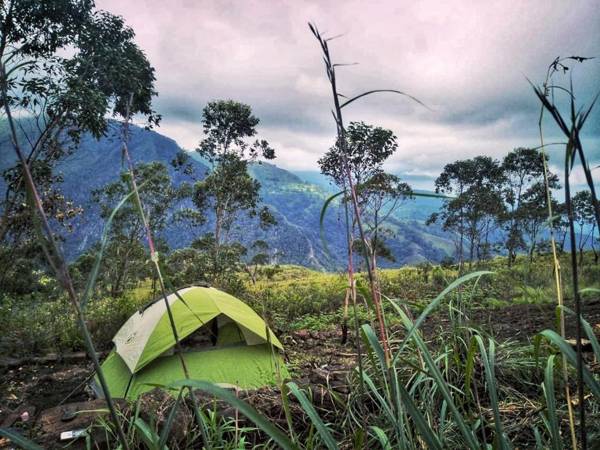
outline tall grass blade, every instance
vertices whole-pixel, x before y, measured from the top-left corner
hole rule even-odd
[[[304,410],[315,426],[323,442],[329,450],[338,450],[338,446],[330,431],[320,418],[313,406],[306,396],[294,382],[288,382],[287,385],[290,390],[299,401]]]
[[[298,441],[294,430],[293,423],[293,418],[290,410],[288,392],[289,394],[289,388],[286,383],[281,383],[281,392],[282,404],[288,427],[288,431],[293,443],[297,444]]]
[[[109,234],[112,223],[117,213],[131,198],[135,193],[131,191],[118,203],[111,213],[105,224],[101,238],[101,243],[100,248],[97,253],[93,268],[88,278],[85,290],[80,301],[82,308],[85,308],[94,289],[103,256],[109,241]],[[143,185],[139,186],[141,190]]]
[[[230,392],[220,387],[206,381],[185,379],[170,384],[169,387],[175,388],[179,388],[183,386],[204,391],[226,402],[237,409],[263,431],[267,434],[285,450],[295,450],[296,448],[292,441],[277,427],[251,406],[238,398]]]
[[[378,340],[372,327],[368,324],[364,324],[361,328],[365,340],[368,345],[377,358],[377,363],[379,366],[384,379],[388,378],[387,377],[387,366],[384,351]]]
[[[158,448],[163,448],[166,444],[168,438],[173,425],[174,425],[174,421],[182,400],[184,388],[182,387],[179,391],[178,397],[177,398],[169,413],[169,415],[166,421],[160,434],[160,438],[158,444]]]
[[[467,425],[462,415],[456,405],[448,387],[448,384],[437,366],[428,349],[418,333],[413,333],[412,338],[420,352],[425,364],[428,369],[430,375],[434,380],[439,391],[444,399],[447,403],[455,423],[464,439],[466,447],[474,450],[479,449],[479,445],[472,431]],[[393,300],[391,303],[398,313],[407,330],[413,329],[414,325],[410,319],[402,309]]]
[[[453,199],[454,197],[449,196],[432,192],[431,193],[421,192],[416,192],[412,191],[410,195],[412,197],[434,198],[441,199]]]
[[[365,372],[363,372],[362,375],[363,380],[374,396],[380,405],[387,415],[387,416],[391,418],[395,416],[395,414],[391,407],[391,406],[381,394],[377,386],[374,382],[372,378]]]
[[[581,319],[581,324],[591,345],[594,352],[594,355],[597,361],[600,361],[600,344],[592,327],[589,322],[582,318]],[[572,315],[576,315],[573,311],[567,307],[563,307],[562,309]],[[579,292],[583,292],[583,290]]]
[[[499,407],[497,392],[497,383],[495,375],[495,345],[493,340],[489,339],[489,345],[487,353],[482,337],[477,335],[475,338],[478,344],[484,368],[487,385],[490,401],[494,416],[494,424],[496,432],[496,436],[495,437],[500,449],[504,450],[508,450],[510,446],[503,430]]]
[[[471,339],[469,346],[465,363],[465,368],[464,372],[465,380],[465,393],[469,399],[473,400],[472,390],[471,387],[473,379],[475,356],[477,345],[477,341],[475,335]]]
[[[324,228],[324,220],[326,212],[329,206],[333,200],[340,196],[344,194],[344,191],[340,191],[326,199],[321,210],[319,222],[320,224],[320,236],[323,247],[326,254],[330,257],[330,254],[325,237]]]
[[[0,435],[10,440],[14,444],[25,450],[43,450],[43,448],[35,443],[25,438],[14,430],[6,428],[0,428]]]
[[[381,446],[382,450],[392,450],[392,447],[386,434],[382,429],[376,426],[371,426],[368,428],[372,431],[376,438],[379,442]]]
[[[434,430],[430,426],[425,417],[417,407],[408,392],[406,391],[405,387],[399,384],[398,389],[403,403],[414,422],[417,429],[420,435],[427,444],[427,447],[431,449],[442,450],[443,446]]]
[[[444,289],[423,311],[409,330],[397,352],[394,358],[395,359],[400,355],[404,347],[411,338],[415,332],[431,312],[444,298],[448,294],[459,286],[472,279],[479,278],[484,275],[493,274],[491,271],[477,271],[460,277]],[[391,302],[398,311],[398,306],[393,300]]]
[[[134,422],[134,425],[145,444],[149,450],[167,450],[166,447],[159,446],[160,437],[157,434],[141,417],[137,417]]]
[[[552,343],[566,356],[568,361],[573,367],[577,367],[577,356],[575,352],[568,343],[552,330],[543,330],[540,334]],[[582,368],[582,373],[583,379],[594,396],[600,399],[600,384],[594,377],[585,365]]]
[[[556,412],[556,402],[554,390],[555,390],[554,381],[554,365],[555,355],[551,355],[548,359],[545,371],[544,381],[542,386],[546,402],[547,426],[551,435],[552,442],[551,442],[553,450],[560,450],[563,448],[560,433],[560,427]]]
[[[415,97],[408,94],[404,92],[398,90],[386,89],[379,89],[375,90],[371,90],[363,93],[351,98],[340,105],[340,109],[359,99],[366,96],[376,93],[393,93],[401,95],[406,97],[414,101],[429,110],[431,110],[429,107]]]

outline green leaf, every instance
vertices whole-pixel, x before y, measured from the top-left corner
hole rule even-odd
[[[593,349],[596,360],[600,360],[600,345],[596,336],[591,326],[588,321],[587,321],[581,317],[581,323]],[[563,310],[571,315],[575,316],[575,312],[568,308],[569,307],[562,306]]]
[[[43,448],[39,446],[35,443],[25,438],[15,431],[7,428],[0,428],[0,436],[7,438],[14,444],[26,450],[43,450]]]
[[[577,367],[577,359],[575,351],[572,348],[562,337],[552,330],[543,330],[540,334],[545,338],[558,347],[561,352],[565,355],[568,361],[573,367]],[[583,374],[583,378],[588,387],[592,392],[595,397],[600,398],[600,383],[594,379],[594,377],[586,366],[584,364],[582,368]]]
[[[118,203],[111,213],[105,224],[101,239],[101,245],[96,257],[93,267],[87,282],[86,287],[81,299],[80,304],[84,309],[93,291],[100,267],[104,252],[108,244],[109,238],[109,234],[112,223],[117,213],[127,202],[134,193],[130,192]]]
[[[416,192],[412,191],[410,195],[414,197],[434,198],[445,199],[453,199],[454,197],[449,196],[441,194],[435,193]]]
[[[582,294],[588,294],[586,293],[596,294],[600,293],[600,289],[596,288],[584,288],[579,291],[581,295]]]
[[[490,397],[490,401],[494,416],[494,424],[496,432],[496,441],[499,442],[501,450],[508,450],[510,446],[503,430],[499,407],[497,392],[497,383],[495,375],[495,345],[493,340],[489,339],[489,347],[487,353],[482,337],[477,335],[475,338],[478,344],[484,368],[488,393]]]
[[[169,415],[165,423],[161,432],[160,437],[158,444],[158,448],[162,448],[165,446],[175,419],[177,411],[180,405],[183,396],[183,392],[185,388],[182,387],[179,391],[179,393],[175,403],[170,410]]]
[[[289,397],[288,399],[289,387],[285,383],[281,383],[281,392],[282,404],[288,427],[288,430],[293,442],[297,444],[297,439],[293,427],[293,420],[291,412],[289,405]]]
[[[173,383],[168,387],[178,388],[182,386],[187,386],[191,388],[198,389],[208,393],[226,402],[237,409],[267,434],[285,450],[295,450],[295,447],[291,440],[274,425],[254,408],[238,398],[230,392],[220,387],[208,382],[199,380],[181,380]]]
[[[471,339],[465,363],[465,388],[466,394],[469,398],[473,398],[471,386],[473,377],[474,368],[475,354],[477,346],[477,342],[474,335]]]
[[[371,426],[369,427],[381,445],[382,450],[392,450],[388,437],[382,429],[376,426]]]
[[[382,375],[384,379],[387,378],[387,365],[384,351],[373,329],[369,324],[364,324],[361,328],[364,337],[366,342],[377,358],[377,361],[381,370]]]
[[[326,212],[331,202],[336,198],[344,194],[344,191],[340,191],[326,199],[321,210],[320,217],[320,236],[323,247],[326,254],[330,257],[330,254],[325,237],[324,230],[324,220]]]
[[[141,417],[137,417],[134,422],[134,426],[139,432],[142,439],[146,445],[150,450],[166,450],[166,447],[159,447],[158,442],[159,444],[160,439],[156,432],[150,428],[150,427]]]
[[[294,382],[288,382],[287,386],[294,395],[299,401],[304,410],[315,426],[323,442],[329,450],[338,450],[338,445],[328,429],[319,416],[311,403]]]
[[[394,413],[390,405],[386,400],[381,394],[373,381],[366,372],[363,371],[361,376],[367,387],[368,387],[379,403],[381,407],[386,413],[388,417],[395,417]]]
[[[425,344],[418,333],[413,333],[412,338],[420,352],[427,367],[430,375],[434,380],[440,393],[447,403],[456,425],[465,440],[465,445],[472,450],[479,450],[480,447],[474,435],[467,425],[464,418],[458,409],[455,403],[452,395],[449,389],[447,380],[443,376]],[[393,301],[390,301],[399,314],[404,324],[407,329],[414,329],[413,324],[404,311]]]
[[[400,355],[405,345],[427,317],[438,305],[444,298],[448,294],[462,284],[474,278],[478,278],[484,275],[492,274],[495,272],[487,271],[477,271],[463,276],[454,281],[441,292],[423,311],[409,330],[396,354],[395,359]],[[393,301],[391,301],[397,311],[399,306]]]
[[[547,425],[552,438],[552,450],[559,450],[563,448],[560,433],[560,428],[556,412],[556,403],[554,389],[555,389],[554,380],[554,365],[555,355],[551,355],[547,361],[545,372],[544,382],[542,386],[546,401]]]
[[[401,91],[389,89],[376,89],[378,90],[373,90],[365,92],[354,97],[341,104],[340,109],[355,101],[363,97],[376,93],[395,93],[400,95],[405,96],[421,105],[426,108],[429,109],[426,105],[416,98],[412,96]]]
[[[405,388],[405,387],[399,384],[398,389],[403,403],[406,407],[409,414],[412,418],[421,436],[427,444],[427,448],[431,449],[442,450],[443,447],[437,435],[430,426],[424,416],[414,403],[411,397]]]

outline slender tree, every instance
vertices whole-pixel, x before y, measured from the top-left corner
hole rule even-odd
[[[322,35],[314,24],[309,23],[309,28],[317,40],[321,49],[326,72],[331,89],[333,104],[332,114],[336,124],[337,134],[337,141],[340,146],[342,169],[345,173],[347,182],[344,186],[343,192],[350,197],[352,210],[359,234],[364,246],[368,246],[367,239],[361,218],[361,214],[352,173],[346,157],[346,128],[342,112],[343,108],[364,97],[381,92],[393,93],[407,97],[416,102],[423,105],[419,100],[399,90],[387,89],[377,89],[367,91],[349,98],[338,91],[338,85],[336,73],[336,67],[341,66],[333,62],[329,47],[330,38],[326,38]],[[372,269],[370,264],[367,260],[367,272],[371,294],[375,309],[379,326],[379,331],[386,361],[389,365],[391,357],[387,333],[385,327],[383,310],[381,304],[381,293],[376,279],[377,275]],[[353,240],[350,232],[348,203],[345,203],[345,215],[347,227],[348,257],[348,273],[349,283],[346,298],[352,297],[353,306],[356,306],[356,287],[354,279],[354,271],[352,258]],[[361,351],[358,346],[358,361],[359,369],[362,373]],[[359,324],[355,315],[355,325]],[[358,333],[358,326],[355,331]]]
[[[524,195],[528,196],[530,200],[534,196],[545,205],[544,196],[536,196],[537,190],[534,186],[544,182],[544,157],[547,163],[547,156],[536,149],[524,148],[517,148],[505,156],[502,162],[502,168],[505,178],[505,186],[503,190],[503,196],[507,206],[506,214],[501,219],[504,225],[506,234],[505,247],[507,251],[507,262],[510,267],[514,261],[518,251],[528,248],[531,244],[524,239],[524,225],[523,221],[528,216],[528,210],[532,205],[531,201],[523,208]],[[548,188],[553,189],[559,188],[557,175],[547,172]]]
[[[396,179],[397,192],[393,193],[393,184],[391,176],[384,173],[383,164],[397,149],[396,136],[389,130],[360,122],[351,122],[343,131],[339,127],[336,143],[318,162],[323,174],[330,177],[344,195],[343,200],[344,215],[347,223],[348,267],[348,287],[344,303],[344,317],[342,325],[343,343],[347,337],[347,322],[350,300],[354,303],[356,294],[353,256],[355,252],[362,255],[367,266],[376,308],[380,311],[379,302],[375,297],[380,296],[376,270],[376,258],[378,254],[393,259],[391,252],[383,245],[383,241],[376,238],[381,236],[381,219],[370,227],[361,223],[365,212],[363,208],[371,199],[371,206],[376,206],[376,197],[380,198],[378,212],[381,213],[386,194],[383,190],[388,189],[387,197],[395,196],[397,201],[402,195],[401,190],[405,187],[409,190],[408,186]],[[382,322],[384,316],[378,312],[380,320],[380,333],[384,347],[387,347],[385,332]]]
[[[111,286],[111,294],[116,295],[122,292],[130,280],[134,279],[139,267],[144,266],[143,262],[148,256],[142,245],[146,231],[138,210],[139,206],[134,202],[130,202],[119,210],[113,218],[109,245],[106,251],[103,266],[105,274],[104,278]],[[141,204],[148,219],[148,225],[158,237],[173,220],[173,207],[187,195],[187,189],[174,186],[166,166],[159,162],[138,165],[135,170],[135,176],[142,187],[140,191]],[[131,190],[129,173],[123,173],[119,181],[113,182],[93,192],[93,198],[101,207],[101,217],[106,218],[111,214],[115,206]]]
[[[274,223],[274,219],[267,208],[260,206],[260,184],[249,176],[248,165],[259,157],[267,159],[275,159],[275,152],[265,140],[248,141],[257,134],[256,127],[260,120],[253,115],[250,106],[230,100],[211,101],[204,109],[202,120],[205,136],[196,151],[211,164],[213,169],[207,177],[195,185],[194,202],[199,210],[209,209],[214,212],[214,240],[217,250],[222,243],[227,241],[228,234],[237,219],[244,213],[259,219],[261,226],[268,226]]]
[[[60,193],[57,187],[60,177],[54,173],[55,166],[65,155],[75,150],[79,137],[86,131],[99,138],[107,129],[107,115],[124,116],[130,97],[132,113],[145,115],[149,126],[158,123],[160,116],[152,109],[151,102],[154,95],[154,70],[143,53],[134,42],[134,33],[120,17],[94,9],[93,1],[58,0],[38,2],[32,1],[8,0],[0,3],[0,57],[2,61],[7,95],[5,100],[11,109],[15,122],[18,136],[24,155],[42,195],[41,199],[48,214],[54,217],[70,218],[78,211]],[[18,240],[29,210],[22,208],[25,191],[21,171],[17,165],[5,172],[7,191],[2,197],[2,216],[0,220],[0,241],[4,241],[8,234]]]
[[[594,243],[596,228],[596,223],[595,219],[591,193],[587,190],[577,192],[572,199],[574,219],[578,227],[577,234],[577,244],[579,252],[579,264],[583,265],[584,251],[587,245],[591,247],[594,253],[596,263],[598,259]]]
[[[459,161],[446,165],[441,175],[435,180],[436,192],[454,196],[446,200],[440,213],[435,213],[429,218],[428,223],[441,222],[443,229],[454,232],[457,237],[457,249],[460,268],[464,263],[464,249],[468,244],[468,260],[472,262],[476,254],[481,258],[488,255],[490,243],[490,231],[497,218],[503,214],[504,208],[501,193],[501,188],[505,179],[502,169],[498,161],[486,156],[478,156],[472,159]]]
[[[515,222],[519,224],[519,228],[522,234],[524,243],[528,249],[529,261],[532,262],[535,251],[539,242],[540,235],[544,227],[548,225],[547,206],[547,196],[546,187],[543,182],[538,182],[530,187],[522,194],[519,207],[514,213]],[[552,208],[554,211],[558,210],[558,203],[551,197],[550,197],[553,204]]]
[[[385,244],[386,236],[393,235],[393,231],[385,226],[393,215],[406,199],[411,197],[413,191],[408,184],[401,181],[399,177],[383,172],[374,173],[364,184],[358,186],[357,191],[361,206],[361,210],[365,218],[365,226],[367,230],[369,248],[367,250],[373,270],[377,269],[377,256],[381,256],[394,262],[394,256]]]
[[[124,117],[127,102],[132,99],[132,112],[146,117],[148,127],[158,123],[160,116],[151,108],[154,94],[154,70],[143,53],[134,42],[134,33],[119,17],[94,9],[93,1],[58,0],[38,1],[8,0],[0,3],[0,57],[6,95],[2,99],[2,112],[7,119],[6,107],[10,109],[16,138],[40,195],[41,204],[51,223],[56,238],[69,232],[72,220],[83,210],[64,195],[59,187],[63,177],[55,168],[64,157],[76,151],[79,138],[85,132],[99,138],[106,130],[109,116]],[[21,165],[17,163],[3,172],[5,191],[0,194],[0,242],[3,264],[32,252],[41,253],[33,224],[34,211],[29,207],[28,194]],[[49,268],[39,264],[30,270]]]
[[[367,256],[371,260],[372,268],[376,268],[377,253],[392,257],[384,244],[382,226],[393,214],[405,198],[412,194],[410,187],[396,176],[384,172],[383,167],[384,163],[397,149],[396,135],[390,130],[359,122],[350,122],[345,134],[346,142],[342,146],[339,141],[318,161],[322,173],[330,177],[341,190],[345,190],[348,182],[347,173],[344,169],[346,164],[351,175],[359,206],[365,222],[365,232],[366,242],[356,241],[355,235],[356,219],[353,220],[352,248]],[[352,202],[350,196],[346,195],[344,202]]]
[[[567,216],[566,211],[566,204],[557,202],[555,208],[553,208],[553,216],[550,220],[555,236],[555,241],[557,248],[558,252],[563,253],[565,248],[566,239],[568,234],[569,225]]]
[[[345,141],[343,145],[339,139],[336,143],[318,162],[322,173],[332,178],[341,189],[348,181],[343,162],[346,161],[355,185],[359,186],[383,170],[383,164],[397,149],[397,139],[391,130],[366,124],[362,122],[351,122],[345,131]]]

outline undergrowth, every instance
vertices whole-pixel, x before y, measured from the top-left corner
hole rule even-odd
[[[242,290],[231,294],[237,295],[266,317],[275,329],[284,333],[301,329],[319,330],[337,328],[342,320],[346,280],[344,274],[319,272],[296,266],[282,266],[274,277],[259,278],[255,285],[246,279]],[[5,324],[0,343],[0,352],[14,356],[52,352],[82,351],[84,345],[72,310],[65,296],[43,292],[15,298],[4,296],[0,304],[0,319]],[[541,255],[530,265],[525,257],[511,268],[507,268],[505,258],[496,258],[479,266],[495,272],[494,277],[481,281],[470,297],[469,308],[501,308],[517,304],[551,305],[556,294],[551,278],[552,262],[549,256]],[[379,271],[382,290],[387,296],[397,299],[418,312],[434,298],[449,281],[457,277],[457,269],[432,265],[426,272],[419,266]],[[94,340],[102,351],[110,349],[112,337],[129,316],[155,297],[149,280],[121,296],[114,298],[105,296],[92,299],[88,304],[87,323]],[[600,267],[592,262],[592,254],[588,255],[581,269],[583,284],[589,287],[600,287]],[[364,302],[365,296],[360,296],[357,312],[360,323],[367,323],[372,319]],[[359,289],[367,283],[363,274],[357,274]],[[384,304],[385,313],[391,312],[391,306]]]

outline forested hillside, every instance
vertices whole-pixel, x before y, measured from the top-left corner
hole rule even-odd
[[[277,223],[265,237],[262,231],[241,222],[232,232],[232,236],[248,246],[258,238],[265,240],[277,255],[273,262],[297,264],[319,269],[338,269],[344,262],[342,249],[345,244],[338,208],[332,208],[325,217],[324,230],[331,252],[325,252],[320,235],[320,214],[324,203],[330,194],[322,187],[302,180],[292,173],[267,162],[258,162],[250,165],[250,175],[260,182],[262,201],[272,209]],[[98,204],[92,199],[92,192],[116,180],[123,169],[121,136],[122,125],[112,121],[107,134],[98,140],[88,134],[83,136],[79,145],[56,166],[62,181],[59,186],[64,196],[83,208],[83,213],[73,219],[71,231],[62,230],[65,252],[73,260],[100,239],[104,223],[100,217]],[[441,200],[416,198],[408,201],[398,210],[390,225],[394,230],[394,236],[388,241],[396,261],[383,261],[384,266],[415,263],[426,260],[435,262],[452,253],[452,246],[446,234],[435,227],[424,227],[424,220],[441,205]],[[187,160],[188,170],[176,170],[172,163],[183,151],[175,141],[157,132],[131,126],[129,147],[135,164],[158,161],[166,166],[174,184],[192,183],[203,178],[210,169],[194,151]],[[204,233],[212,222],[209,216],[208,224],[194,226],[185,220],[171,220],[161,235],[172,249],[185,247]],[[0,171],[15,163],[8,134],[4,127],[0,140]],[[178,209],[190,206],[190,199],[182,199],[171,211],[172,216]],[[0,179],[0,187],[4,190],[4,179]]]

